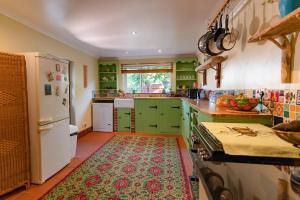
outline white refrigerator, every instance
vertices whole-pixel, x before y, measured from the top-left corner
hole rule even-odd
[[[41,184],[55,174],[69,163],[70,159],[69,112],[69,65],[68,61],[47,54],[33,53],[25,53],[26,61],[28,96],[30,139],[31,163],[31,182],[37,184]]]

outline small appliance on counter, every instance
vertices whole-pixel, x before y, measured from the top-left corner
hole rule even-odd
[[[188,89],[186,93],[186,97],[190,98],[191,99],[200,99],[201,90],[203,89]]]

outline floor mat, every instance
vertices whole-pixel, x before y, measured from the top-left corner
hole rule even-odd
[[[154,137],[130,136],[114,136],[109,142],[104,145],[63,180],[40,199],[54,200],[58,199],[87,200],[99,199],[117,200],[146,199],[148,200],[161,199],[191,200],[191,195],[188,180],[186,176],[177,140],[176,138]]]

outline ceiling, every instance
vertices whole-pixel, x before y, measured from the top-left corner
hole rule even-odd
[[[22,1],[18,0],[0,0],[0,13],[8,16],[20,22],[30,26],[75,48],[83,51],[97,57],[114,57],[121,58],[138,57],[140,58],[170,56],[186,54],[195,54],[197,47],[197,41],[208,18],[215,13],[222,0],[83,0],[26,0]],[[136,32],[135,36],[132,32]]]

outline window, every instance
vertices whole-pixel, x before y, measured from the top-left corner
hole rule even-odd
[[[123,88],[126,93],[159,93],[170,92],[171,88],[172,65],[172,64],[146,64],[142,65],[122,65],[123,81]]]

